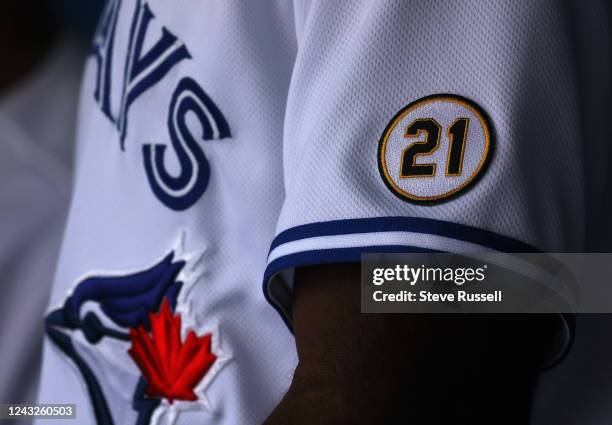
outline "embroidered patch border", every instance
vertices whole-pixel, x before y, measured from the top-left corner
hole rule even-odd
[[[379,140],[377,158],[379,173],[386,187],[398,198],[408,202],[423,205],[431,205],[449,201],[464,193],[471,188],[482,178],[490,164],[494,153],[495,140],[493,126],[489,116],[484,109],[471,100],[458,95],[444,93],[427,96],[410,103],[397,112],[386,126]],[[429,156],[440,147],[440,135],[445,129],[449,140],[453,140],[454,136],[453,127],[459,127],[461,118],[466,121],[462,130],[464,139],[469,129],[469,119],[458,116],[448,128],[443,129],[434,118],[423,116],[406,125],[404,137],[420,137],[425,136],[425,140],[418,140],[410,145],[411,152],[406,153],[408,148],[404,149],[402,160],[407,156],[410,160],[409,164],[400,163],[400,169],[408,168],[408,173],[399,172],[396,180],[389,169],[387,157],[390,136],[401,122],[410,114],[425,106],[434,104],[438,102],[455,104],[467,110],[476,117],[484,135],[484,147],[478,167],[452,189],[439,193],[425,195],[413,193],[397,184],[402,179],[429,179],[436,176],[436,164],[416,163],[416,158]],[[451,147],[448,148],[447,161],[444,177],[448,179],[461,177],[461,168],[465,147],[465,140],[463,144],[457,151],[454,158],[451,157]]]

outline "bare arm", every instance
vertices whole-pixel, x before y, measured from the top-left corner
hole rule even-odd
[[[296,270],[293,318],[299,361],[290,389],[281,403],[265,423],[266,425],[399,423],[436,424],[451,420],[453,424],[527,424],[533,390],[537,379],[540,356],[550,324],[550,317],[488,316],[378,315],[360,313],[359,278],[359,264],[343,264],[306,267]]]

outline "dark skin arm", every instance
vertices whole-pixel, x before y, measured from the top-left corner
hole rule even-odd
[[[457,316],[360,314],[359,264],[337,264],[299,268],[295,272],[293,318],[299,363],[288,392],[280,404],[267,420],[265,425],[338,424],[468,424],[527,425],[530,413],[530,405],[547,337],[552,334],[553,318],[549,316],[513,316],[471,315]]]

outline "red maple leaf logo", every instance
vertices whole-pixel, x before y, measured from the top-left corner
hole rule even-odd
[[[185,400],[194,401],[198,398],[193,390],[209,370],[217,358],[211,351],[211,333],[198,337],[193,331],[189,332],[184,342],[181,341],[181,315],[172,315],[167,298],[165,298],[157,316],[150,313],[151,335],[141,325],[136,329],[130,329],[130,333],[132,345],[128,352],[140,369],[147,382],[145,393],[148,397],[166,398],[171,404],[174,400]]]

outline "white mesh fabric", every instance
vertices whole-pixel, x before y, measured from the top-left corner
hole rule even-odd
[[[284,140],[286,198],[278,225],[278,232],[301,224],[339,219],[386,216],[406,216],[427,217],[471,225],[522,240],[545,250],[580,249],[583,238],[583,205],[582,166],[577,97],[571,44],[564,27],[564,10],[555,1],[523,2],[459,1],[335,2],[315,1],[298,18],[300,46],[289,95]],[[376,153],[379,137],[391,117],[406,104],[434,93],[454,93],[473,100],[491,115],[496,137],[495,153],[488,171],[476,186],[458,199],[437,206],[415,206],[397,199],[385,188],[377,170]]]

